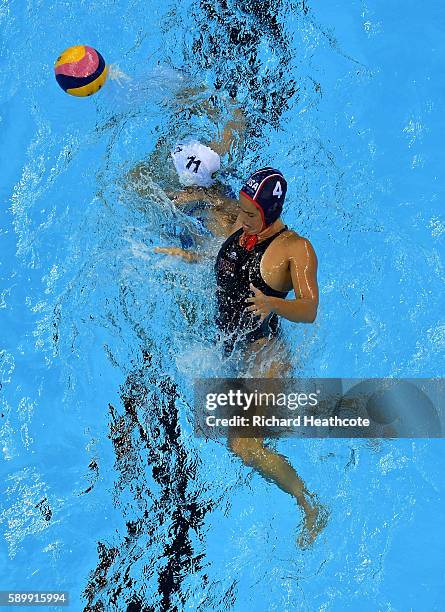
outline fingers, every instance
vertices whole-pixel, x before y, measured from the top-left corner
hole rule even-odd
[[[250,284],[250,288],[254,293],[256,295],[246,298],[246,302],[254,302],[259,298],[265,295],[251,283]]]
[[[263,311],[261,306],[257,305],[253,305],[246,308],[246,311],[248,311],[252,312],[255,316],[259,317],[260,322],[261,322],[267,317],[268,313]]]
[[[258,317],[260,323],[264,321],[268,315],[270,311],[267,304],[267,300],[265,295],[250,282],[250,288],[256,295],[246,298],[245,302],[252,304],[246,307],[246,311],[252,312],[254,316]]]

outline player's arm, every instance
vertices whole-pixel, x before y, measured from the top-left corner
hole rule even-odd
[[[319,295],[317,277],[317,270],[318,264],[315,252],[309,240],[302,238],[292,238],[289,245],[289,264],[293,288],[296,298],[291,300],[276,298],[271,298],[273,312],[293,322],[299,322],[312,323],[316,320],[319,300]]]
[[[244,139],[246,124],[246,119],[242,110],[238,107],[233,107],[231,119],[225,124],[220,137],[209,144],[210,147],[221,156],[225,155],[226,153],[230,156],[234,149],[235,145],[240,146]],[[236,101],[232,99],[231,101],[234,106]]]
[[[178,247],[155,247],[153,251],[159,254],[164,254],[172,256],[180,257],[186,261],[190,263],[195,263],[205,258],[205,255],[203,254],[191,251]]]
[[[166,194],[178,208],[192,201],[209,202],[215,210],[225,211],[230,218],[236,218],[236,222],[225,226],[221,226],[221,235],[228,236],[241,227],[242,225],[238,211],[239,209],[239,201],[225,196],[218,188],[212,187],[208,188],[192,187],[188,187],[183,190],[174,193],[170,192]]]
[[[166,193],[167,197],[177,206],[179,207],[191,202],[196,201],[205,201],[211,203],[212,201],[212,196],[207,189],[200,187],[190,186],[192,187],[185,187],[179,191],[171,192]]]
[[[210,241],[212,242],[206,244],[197,251],[191,251],[178,247],[155,247],[154,250],[155,253],[179,257],[190,263],[196,263],[208,259],[214,260],[215,256],[214,248],[218,243]]]
[[[317,314],[318,304],[317,257],[311,244],[307,239],[295,237],[291,239],[288,248],[289,260],[289,268],[291,273],[292,283],[296,299],[284,299],[265,295],[257,288],[251,285],[254,296],[247,298],[246,302],[251,304],[247,309],[263,320],[272,312],[293,322],[314,323]]]

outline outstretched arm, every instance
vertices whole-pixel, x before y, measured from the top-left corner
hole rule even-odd
[[[208,145],[221,156],[225,155],[226,153],[230,155],[235,144],[239,145],[243,142],[246,124],[246,119],[244,113],[239,107],[235,107],[236,101],[231,98],[231,102],[234,107],[232,113],[232,118],[225,124],[220,138],[213,141]]]
[[[190,263],[194,263],[208,259],[214,259],[215,257],[214,247],[219,243],[217,242],[206,242],[203,248],[200,248],[199,251],[191,251],[178,247],[155,247],[153,251],[159,254],[164,254],[179,257]]]
[[[204,258],[204,255],[196,252],[188,251],[182,248],[178,247],[155,247],[153,251],[160,254],[164,254],[181,257],[182,258],[190,263],[195,263],[200,260]]]

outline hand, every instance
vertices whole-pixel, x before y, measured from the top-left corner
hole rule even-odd
[[[255,295],[246,299],[246,302],[250,302],[253,304],[245,309],[254,313],[253,314],[259,317],[261,323],[273,310],[271,297],[264,294],[251,283],[250,284],[250,288],[254,293]]]
[[[182,257],[184,259],[190,262],[197,261],[198,257],[196,253],[193,253],[179,247],[155,247],[153,252],[164,254]]]

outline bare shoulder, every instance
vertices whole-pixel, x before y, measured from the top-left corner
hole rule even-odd
[[[286,230],[282,235],[284,244],[290,257],[316,258],[315,250],[309,239],[299,234],[292,230]]]

